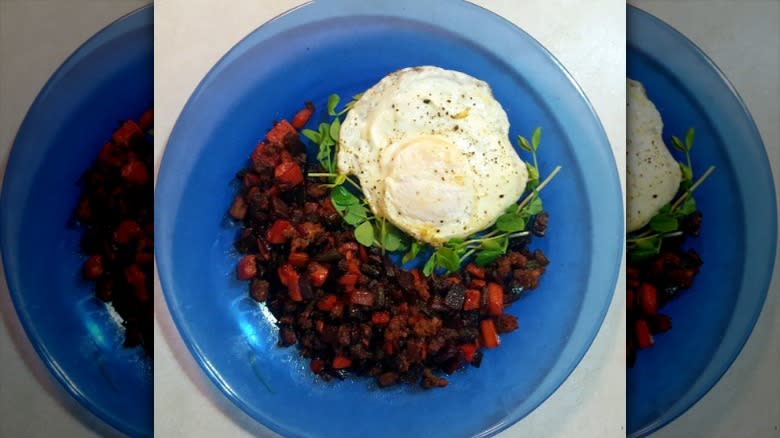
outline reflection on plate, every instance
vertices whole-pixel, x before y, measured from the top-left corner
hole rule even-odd
[[[284,436],[482,436],[497,433],[534,410],[567,378],[587,350],[603,320],[613,292],[622,252],[622,196],[612,153],[595,114],[577,86],[553,57],[529,36],[501,18],[466,2],[408,0],[377,5],[351,0],[310,3],[263,25],[233,48],[206,76],[186,105],[172,133],[160,169],[156,197],[156,247],[159,273],[170,312],[186,344],[206,373],[229,398],[252,417]],[[471,369],[451,375],[448,388],[427,392],[404,387],[381,391],[360,380],[325,383],[316,380],[293,348],[277,348],[275,329],[264,309],[247,297],[246,284],[233,279],[238,256],[231,247],[238,229],[227,225],[224,217],[235,193],[231,182],[272,120],[290,116],[308,99],[323,106],[330,92],[351,97],[398,68],[429,64],[462,71],[488,82],[508,114],[514,136],[543,126],[544,149],[539,167],[549,169],[560,163],[564,169],[545,191],[545,205],[552,218],[548,236],[535,242],[552,260],[539,288],[508,310],[520,318],[520,329],[502,338],[502,347],[488,352],[480,369]]]
[[[700,236],[686,242],[700,254],[704,262],[692,288],[668,303],[663,311],[674,319],[672,330],[657,337],[654,348],[639,351],[635,366],[627,371],[627,421],[629,436],[644,436],[673,420],[696,402],[715,384],[738,355],[757,319],[766,295],[774,259],[776,227],[775,197],[771,174],[762,142],[751,118],[735,91],[715,65],[685,37],[658,19],[634,7],[628,7],[628,76],[643,83],[651,100],[656,104],[664,122],[663,139],[668,142],[671,135],[682,136],[691,125],[696,128],[696,145],[692,152],[695,174],[700,174],[711,164],[718,168],[696,192],[697,206],[704,214]]]
[[[152,104],[152,7],[145,7],[122,18],[100,31],[70,56],[48,81],[29,110],[17,135],[9,159],[0,200],[0,237],[5,273],[16,311],[28,337],[48,368],[73,396],[89,410],[117,429],[133,436],[152,436],[152,364],[140,348],[124,349],[122,328],[105,304],[94,298],[93,285],[81,280],[82,257],[79,253],[80,230],[72,225],[72,213],[82,191],[77,182],[122,119],[136,118]]]

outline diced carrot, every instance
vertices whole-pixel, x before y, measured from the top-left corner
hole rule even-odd
[[[421,300],[426,301],[430,298],[430,294],[427,281],[422,274],[416,267],[410,271],[413,277],[413,282],[415,289],[416,289]]]
[[[355,290],[352,294],[350,300],[351,304],[365,306],[369,307],[373,305],[375,300],[375,296],[372,292],[364,290]]]
[[[244,187],[249,187],[256,186],[260,181],[260,177],[257,173],[251,172],[246,172],[243,177],[243,178],[242,182]]]
[[[317,304],[317,308],[322,311],[327,312],[331,310],[335,306],[338,304],[339,300],[337,296],[332,294],[328,294],[319,300]]]
[[[80,199],[78,206],[76,214],[79,219],[85,220],[90,218],[92,214],[92,211],[89,198],[86,196]]]
[[[139,252],[135,254],[135,262],[138,264],[149,264],[153,263],[154,257],[155,256],[151,253],[147,253]]]
[[[275,167],[274,176],[278,184],[283,190],[292,188],[302,183],[304,178],[302,171],[299,165],[293,161],[283,161]]]
[[[295,115],[292,120],[292,126],[297,129],[302,129],[310,119],[314,111],[314,106],[309,102],[307,102],[306,106],[302,109],[298,111]]]
[[[346,271],[349,273],[359,275],[361,271],[360,270],[360,263],[358,259],[352,258],[346,261]]]
[[[284,145],[284,140],[287,135],[291,133],[297,135],[297,131],[289,122],[283,119],[274,125],[272,129],[266,134],[266,139],[268,143],[277,145],[281,146]]]
[[[100,255],[91,255],[85,262],[83,266],[83,276],[85,279],[92,280],[96,279],[103,274],[103,266],[102,259]]]
[[[372,316],[371,320],[374,325],[383,325],[389,323],[390,319],[390,317],[389,313],[384,311],[379,311],[381,312],[376,312],[372,314]]]
[[[146,287],[146,276],[140,268],[136,264],[132,264],[124,270],[126,282],[134,287],[135,294],[139,301],[144,302],[148,301],[149,297]]]
[[[496,283],[491,282],[487,284],[487,306],[486,306],[488,314],[495,316],[500,315],[503,311],[503,287]]]
[[[154,116],[153,109],[149,109],[140,116],[139,121],[139,127],[144,131],[150,129],[153,125]]]
[[[463,310],[466,311],[476,310],[479,309],[480,305],[481,298],[481,294],[480,290],[470,289],[465,292],[465,297],[463,306]]]
[[[473,278],[475,279],[472,279],[469,285],[470,290],[471,289],[475,289],[480,290],[485,287],[487,283],[485,280],[481,279]]]
[[[338,281],[339,284],[345,287],[354,287],[356,284],[359,278],[359,274],[349,273],[348,274],[344,274]]]
[[[317,287],[322,286],[326,282],[329,271],[328,267],[319,263],[315,262],[311,262],[308,267],[308,272],[309,278],[311,285]]]
[[[245,218],[248,211],[248,205],[242,195],[239,195],[234,198],[234,200],[229,210],[229,215],[234,219],[238,220],[242,220]]]
[[[126,244],[140,235],[142,231],[140,227],[136,221],[126,219],[122,221],[113,233],[113,237],[116,242],[120,244]]]
[[[251,158],[252,162],[256,165],[258,164],[265,168],[273,168],[279,163],[280,159],[280,155],[271,151],[266,142],[260,142],[255,148],[251,154]]]
[[[239,262],[237,266],[237,278],[240,280],[247,280],[254,277],[257,273],[256,256],[254,255],[245,255]]]
[[[648,348],[653,345],[654,341],[646,321],[641,319],[635,321],[635,329],[637,342],[640,349]]]
[[[492,319],[486,319],[481,321],[480,320],[480,325],[481,341],[482,345],[487,348],[494,348],[498,346],[500,342],[494,323]]]
[[[335,356],[332,363],[332,367],[335,369],[342,369],[350,367],[352,363],[351,359],[347,357],[339,355],[338,355],[336,356]]]
[[[466,361],[470,363],[474,360],[474,356],[477,350],[477,345],[472,343],[468,344],[463,344],[458,347],[463,354]]]
[[[278,275],[282,284],[288,288],[288,294],[292,300],[298,302],[303,301],[303,298],[301,294],[299,280],[299,275],[292,265],[288,264],[284,264],[278,268]]]
[[[267,231],[266,236],[266,241],[272,244],[282,244],[286,242],[288,237],[289,233],[294,230],[292,223],[286,220],[281,219],[277,219],[271,226]]]
[[[309,259],[309,255],[304,252],[291,252],[288,257],[288,261],[291,265],[300,267],[304,266],[308,263]]]
[[[148,170],[145,164],[138,160],[130,160],[122,166],[120,173],[121,177],[126,181],[133,184],[142,185],[148,182],[149,176]]]
[[[133,120],[128,120],[123,123],[123,125],[112,134],[112,139],[115,143],[120,145],[127,146],[131,138],[136,135],[142,134],[142,130],[140,128]]]
[[[466,271],[471,274],[471,275],[480,279],[484,279],[485,275],[485,269],[479,267],[472,263],[469,263],[466,267]]]
[[[311,371],[315,374],[318,374],[324,370],[325,364],[323,360],[319,359],[316,358],[311,360],[310,367]]]
[[[642,283],[638,289],[639,299],[643,310],[645,314],[650,315],[655,315],[657,310],[657,292],[655,286],[649,283]]]
[[[387,356],[392,356],[394,351],[393,343],[390,341],[385,341],[383,348],[384,351]]]

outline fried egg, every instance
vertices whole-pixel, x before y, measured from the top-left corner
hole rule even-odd
[[[636,231],[646,225],[659,210],[673,199],[678,190],[682,176],[679,166],[662,140],[663,121],[653,102],[649,100],[642,84],[627,78],[627,142],[626,146],[627,162],[627,210],[626,227],[628,232]]]
[[[506,112],[494,97],[488,84],[464,73],[430,66],[403,69],[387,75],[364,93],[348,113],[340,129],[337,168],[340,173],[354,175],[359,179],[364,195],[374,214],[383,217],[417,240],[437,245],[454,238],[465,237],[489,226],[523,193],[528,176],[526,166],[516,153],[508,138],[509,124]]]

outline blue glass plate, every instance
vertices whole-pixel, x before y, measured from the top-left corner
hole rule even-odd
[[[767,292],[775,255],[776,229],[775,193],[769,163],[759,134],[750,116],[735,90],[710,59],[685,37],[663,22],[637,8],[628,7],[628,76],[643,83],[651,100],[656,104],[664,122],[663,138],[669,144],[671,135],[682,137],[689,127],[695,127],[696,135],[692,156],[695,175],[699,175],[712,163],[717,169],[696,192],[697,205],[703,213],[701,236],[686,242],[701,255],[704,263],[690,290],[682,293],[664,307],[663,312],[673,318],[673,330],[656,337],[656,344],[651,349],[639,351],[635,367],[627,371],[627,423],[630,437],[645,435],[663,426],[684,412],[713,387],[737,356],[749,336],[761,310]]]
[[[17,133],[6,170],[0,202],[0,237],[5,273],[15,309],[28,337],[45,364],[72,396],[100,418],[122,432],[135,436],[151,436],[153,412],[152,363],[139,348],[127,349],[122,346],[124,330],[110,315],[106,305],[94,298],[93,286],[81,279],[81,268],[84,258],[79,252],[80,230],[73,225],[72,214],[82,191],[77,182],[122,120],[136,118],[152,105],[153,87],[153,9],[146,6],[114,22],[89,39],[60,66],[37,96]]]
[[[394,437],[399,436],[487,436],[506,428],[536,408],[567,378],[589,347],[602,322],[614,290],[623,246],[622,198],[613,156],[602,128],[586,98],[560,64],[532,38],[503,19],[467,2],[433,1],[362,2],[357,0],[333,0],[310,3],[268,22],[241,41],[216,64],[189,99],[172,132],[161,165],[156,192],[156,245],[158,270],[170,312],[187,346],[209,377],[237,405],[261,423],[286,436]],[[510,117],[512,135],[529,135],[536,126],[543,126],[540,164],[544,174],[560,163],[564,170],[545,191],[545,204],[552,217],[548,236],[535,242],[552,260],[539,288],[508,310],[519,317],[521,329],[503,337],[501,347],[487,352],[480,369],[472,368],[452,374],[447,389],[428,391],[403,386],[381,391],[368,379],[323,383],[311,373],[294,348],[278,348],[276,328],[268,321],[264,308],[247,297],[247,285],[234,279],[237,256],[232,245],[239,229],[225,218],[235,192],[233,179],[274,119],[289,118],[309,99],[322,109],[330,92],[349,98],[398,68],[431,64],[462,71],[488,82]]]

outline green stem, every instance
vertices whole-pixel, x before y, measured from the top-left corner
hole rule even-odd
[[[562,166],[556,166],[550,174],[541,182],[539,186],[524,199],[519,203],[515,212],[519,213],[522,209],[525,206],[536,197],[541,190],[560,172]]]
[[[706,178],[715,170],[715,166],[710,166],[704,174],[685,192],[673,203],[671,207],[671,211],[674,211],[682,202],[686,198],[697,188],[701,185]]]

